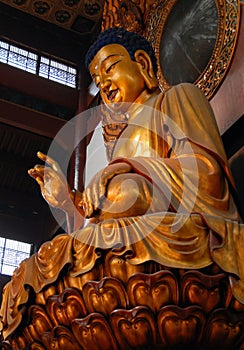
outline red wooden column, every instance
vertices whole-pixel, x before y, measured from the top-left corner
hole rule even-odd
[[[79,90],[78,106],[75,117],[74,138],[74,145],[78,144],[74,149],[70,162],[70,176],[69,183],[71,188],[77,191],[83,192],[84,186],[84,171],[86,162],[86,158],[87,136],[88,113],[81,113],[87,110],[88,105],[87,101],[89,80],[89,72],[86,70],[84,62],[81,62],[79,69],[79,80],[78,84]],[[76,214],[74,218],[69,218],[69,230],[71,231],[83,225],[83,220]]]

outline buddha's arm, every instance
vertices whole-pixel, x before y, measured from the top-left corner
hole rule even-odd
[[[73,218],[74,223],[70,223],[70,225],[73,229],[83,226],[84,217],[91,218],[98,212],[107,193],[107,186],[109,181],[117,175],[131,172],[132,168],[127,164],[125,163],[109,165],[95,175],[87,187],[82,193],[78,191],[71,191],[66,179],[59,166],[52,158],[38,151],[38,157],[47,164],[43,165],[37,165],[28,171],[29,175],[35,179],[39,185],[44,198],[50,206],[58,208],[64,211],[69,219]]]
[[[217,215],[236,220],[238,219],[238,214],[232,199],[229,187],[229,182],[223,169],[218,160],[218,157],[207,150],[195,144],[191,143],[193,152],[190,154],[184,153],[165,158],[141,157],[116,159],[112,162],[127,162],[132,168],[134,173],[146,178],[152,185],[154,194],[158,190],[162,195],[161,199],[165,197],[163,209],[167,203],[169,211],[179,212],[177,211],[198,212],[204,214]],[[179,145],[180,149],[184,148],[180,145],[186,141],[182,140]]]

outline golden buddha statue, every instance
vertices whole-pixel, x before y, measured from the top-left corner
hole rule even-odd
[[[111,113],[124,114],[127,124],[116,141],[109,164],[94,177],[82,193],[70,189],[57,163],[47,155],[39,153],[38,157],[50,165],[37,165],[28,172],[39,183],[43,195],[50,205],[57,207],[74,217],[74,212],[89,219],[86,225],[78,228],[71,234],[62,234],[42,245],[39,251],[21,265],[21,272],[17,271],[11,282],[5,288],[1,312],[3,337],[7,340],[21,323],[21,317],[16,311],[28,303],[30,290],[34,291],[36,304],[47,305],[46,299],[69,288],[75,288],[81,291],[89,312],[105,313],[112,314],[111,326],[115,333],[106,349],[139,349],[135,339],[127,348],[114,321],[118,315],[118,310],[149,306],[158,313],[160,340],[156,334],[151,348],[165,348],[169,334],[160,323],[166,317],[163,308],[168,302],[175,305],[181,300],[196,300],[187,294],[187,277],[206,282],[205,271],[210,272],[209,282],[212,287],[225,276],[231,280],[229,285],[225,280],[224,308],[233,297],[234,312],[241,311],[244,303],[243,226],[233,199],[234,185],[213,112],[208,101],[200,89],[192,84],[186,83],[171,87],[168,91],[160,92],[156,76],[157,64],[152,48],[143,37],[119,28],[112,28],[103,32],[88,51],[87,62],[91,75],[100,92],[102,100]],[[168,280],[161,295],[167,301],[157,304],[138,290],[140,298],[133,294],[134,281],[156,278],[154,274]],[[104,302],[103,309],[89,298],[90,285],[101,281],[119,286],[112,298],[114,304]],[[191,309],[200,324],[204,317],[202,312],[211,312],[214,308],[201,302],[196,304],[204,310]],[[178,287],[172,272],[177,270],[177,277],[182,276]],[[84,338],[80,336],[78,343],[86,349]],[[179,293],[186,293],[188,297],[179,297]],[[142,348],[148,348],[145,338]],[[200,339],[191,344],[199,345]],[[37,341],[33,335],[32,343]],[[238,334],[238,342],[242,336]],[[188,314],[183,319],[189,318]]]

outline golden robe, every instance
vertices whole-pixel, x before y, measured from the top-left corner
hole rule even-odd
[[[242,275],[242,266],[237,262],[235,248],[236,242],[243,239],[243,227],[240,223],[240,219],[230,191],[234,186],[233,180],[229,170],[228,163],[213,112],[203,93],[194,85],[185,83],[172,88],[164,94],[155,93],[144,105],[135,105],[130,108],[128,115],[128,125],[122,133],[114,149],[111,163],[124,161],[130,164],[136,173],[140,174],[153,183],[165,196],[165,201],[168,205],[168,211],[154,211],[158,204],[152,202],[151,208],[146,215],[106,220],[97,224],[90,224],[85,228],[75,233],[76,242],[75,247],[76,264],[72,272],[76,275],[90,268],[91,261],[82,258],[86,242],[94,253],[88,256],[95,261],[100,254],[99,249],[112,249],[117,255],[126,255],[127,262],[136,265],[149,261],[154,261],[168,267],[181,268],[203,268],[215,262],[225,271],[230,272],[237,276]]]
[[[87,273],[92,270],[104,252],[109,252],[105,265],[105,276],[120,277],[126,281],[134,267],[140,269],[143,263],[154,262],[167,267],[190,269],[199,269],[215,263],[222,269],[230,274],[233,293],[240,302],[244,304],[244,228],[240,221],[230,190],[234,186],[221,140],[211,107],[202,92],[192,84],[181,84],[168,90],[165,94],[156,92],[144,105],[133,105],[128,112],[128,125],[121,134],[115,146],[111,163],[120,161],[128,162],[133,168],[135,173],[140,174],[152,183],[163,194],[168,211],[155,211],[156,204],[152,195],[152,203],[146,215],[106,220],[96,224],[92,223],[72,234],[63,234],[44,244],[36,254],[22,264],[22,271],[29,271],[23,275],[16,272],[11,282],[6,286],[1,310],[2,328],[5,337],[13,331],[20,322],[15,313],[28,298],[28,290],[25,286],[31,286],[36,293],[57,280],[63,267],[67,268],[66,278],[71,279]],[[127,270],[120,271],[117,263],[122,257]],[[16,279],[21,282],[17,288]]]

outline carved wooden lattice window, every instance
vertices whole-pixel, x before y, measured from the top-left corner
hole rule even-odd
[[[40,76],[57,82],[71,87],[76,87],[76,76],[77,74],[76,69],[60,63],[56,61],[43,57],[41,57],[40,60],[40,65],[39,74]]]
[[[4,41],[0,41],[0,62],[7,64],[28,72],[70,87],[75,88],[77,87],[77,69],[68,65],[59,62],[37,54],[16,46],[10,44]]]
[[[9,44],[5,42],[1,41],[0,44],[0,61],[2,62],[26,71],[36,74],[37,66],[37,60],[38,56],[35,54],[28,51]]]

